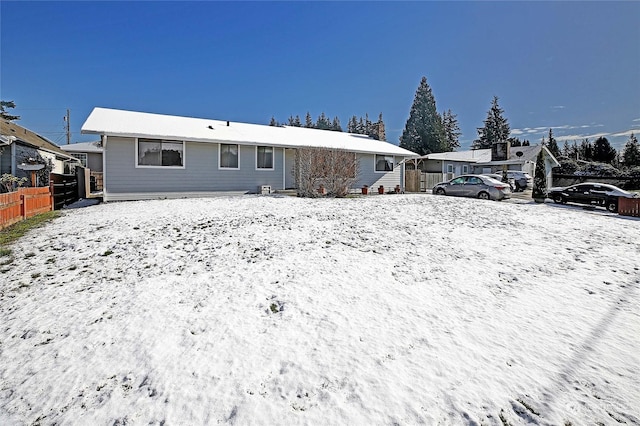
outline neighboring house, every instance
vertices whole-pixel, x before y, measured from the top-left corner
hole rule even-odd
[[[20,178],[24,177],[30,178],[32,172],[21,169],[21,165],[28,163],[41,164],[45,166],[37,172],[38,178],[38,185],[48,185],[48,173],[55,173],[62,174],[69,171],[69,164],[77,163],[76,159],[62,150],[56,145],[47,139],[15,123],[0,119],[0,174],[11,174]]]
[[[523,146],[511,147],[508,143],[503,144],[497,144],[491,149],[486,149],[454,152],[434,153],[412,159],[407,163],[414,164],[408,167],[419,169],[426,173],[442,173],[442,180],[448,180],[465,173],[478,174],[498,173],[505,169],[510,170],[522,171],[534,176],[537,155],[542,149],[545,160],[548,187],[552,187],[552,168],[561,165],[544,145]]]
[[[103,168],[103,149],[100,141],[93,141],[95,142],[75,143],[61,146],[60,148],[72,156],[78,159],[83,167],[89,168],[91,171],[98,172],[102,172]]]
[[[296,149],[313,147],[345,150],[354,153],[359,162],[359,171],[353,189],[366,185],[373,187],[383,186],[389,189],[404,187],[404,160],[417,154],[387,142],[375,140],[367,136],[323,130],[284,126],[280,127],[99,108],[95,108],[82,126],[82,133],[100,135],[103,149],[103,201],[215,195],[221,192],[258,193],[264,185],[274,191],[295,188],[294,169]]]

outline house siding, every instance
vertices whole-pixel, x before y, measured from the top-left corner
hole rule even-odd
[[[12,174],[12,163],[11,159],[12,153],[12,146],[3,146],[0,150],[0,174]]]
[[[107,172],[104,177],[104,182],[107,193],[115,199],[118,193],[130,194],[139,193],[179,193],[237,191],[255,193],[260,185],[271,185],[272,189],[282,189],[283,148],[274,148],[274,170],[256,170],[255,146],[240,146],[240,168],[236,170],[219,170],[218,165],[218,156],[219,144],[186,142],[184,150],[184,168],[154,168],[136,167],[136,149],[135,138],[108,137],[104,153]]]
[[[92,171],[98,172],[102,172],[103,168],[103,165],[102,154],[98,153],[87,153],[87,168],[88,168]]]
[[[397,164],[402,160],[402,157],[394,156],[394,170],[391,172],[375,172],[375,154],[358,154],[359,166],[359,173],[355,187],[357,188],[366,185],[372,188],[376,188],[381,185],[385,187],[385,191],[393,189],[397,185],[403,186],[403,174],[402,165]]]

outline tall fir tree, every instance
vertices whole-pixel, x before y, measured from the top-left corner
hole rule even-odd
[[[461,134],[457,119],[457,115],[452,113],[453,112],[449,109],[442,114],[442,119],[444,128],[445,136],[445,147],[446,151],[455,151],[460,147],[459,138]]]
[[[269,126],[276,126],[276,127],[280,125],[278,121],[276,120],[274,116],[272,116],[270,121]]]
[[[307,111],[305,118],[305,123],[304,127],[307,128],[313,128],[314,126],[314,124],[310,113],[308,112]]]
[[[625,144],[624,149],[623,147],[622,157],[625,167],[629,167],[640,166],[640,146],[637,139],[632,132],[629,139]]]
[[[536,200],[544,200],[547,195],[547,189],[546,168],[544,158],[543,150],[541,149],[537,156],[534,174],[534,179],[532,193],[532,198]]]
[[[579,147],[578,148],[578,159],[581,160],[586,161],[588,162],[593,160],[593,147],[588,138],[585,138],[581,143]]]
[[[343,132],[339,118],[336,115],[333,119],[330,130],[334,131]]]
[[[321,130],[329,130],[331,127],[331,123],[328,118],[324,112],[322,112],[320,116],[318,118],[314,127]]]
[[[503,116],[504,110],[498,106],[499,97],[494,96],[483,127],[477,129],[478,135],[478,139],[474,140],[472,144],[472,149],[484,149],[491,148],[493,144],[507,141],[510,133],[510,127],[506,118]]]
[[[415,95],[408,119],[400,139],[400,146],[421,155],[437,152],[441,152],[445,151],[446,145],[446,138],[441,116],[437,111],[436,102],[431,89],[427,82],[426,77],[422,77],[421,81]]]
[[[559,147],[556,140],[553,135],[552,129],[550,128],[549,130],[547,147],[551,153],[554,157],[559,158],[561,154]]]
[[[611,164],[615,160],[616,156],[616,150],[610,144],[608,140],[604,137],[600,137],[593,143],[593,161]]]

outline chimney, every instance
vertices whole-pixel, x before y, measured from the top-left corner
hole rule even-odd
[[[502,141],[494,143],[491,148],[491,161],[504,161],[509,159],[510,155],[510,141]]]
[[[230,122],[228,121],[226,121],[226,124],[228,128],[230,126]]]

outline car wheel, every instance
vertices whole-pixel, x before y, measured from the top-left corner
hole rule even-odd
[[[612,199],[607,201],[606,206],[607,210],[613,213],[616,213],[618,210],[617,201]]]
[[[565,202],[563,195],[557,194],[553,196],[553,199],[554,203],[560,204],[564,204]]]
[[[436,191],[436,195],[446,195],[445,190],[442,188],[438,188]]]
[[[478,194],[478,197],[479,199],[488,200],[490,199],[490,197],[488,193],[483,191]]]

